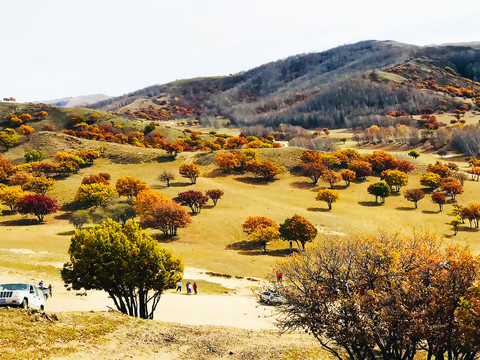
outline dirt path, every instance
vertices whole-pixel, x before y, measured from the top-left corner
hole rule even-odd
[[[228,294],[220,295],[202,294],[200,287],[198,295],[186,295],[184,285],[182,293],[176,293],[172,290],[167,291],[162,297],[155,313],[155,320],[178,323],[189,325],[209,325],[228,326],[254,330],[275,328],[273,313],[275,309],[258,303],[257,298],[254,294],[255,289],[260,284],[245,279],[229,278],[208,275],[204,270],[187,267],[183,278],[191,280],[202,280],[218,284],[231,290]],[[68,291],[61,282],[52,282],[53,288],[53,296],[46,301],[46,310],[53,312],[78,311],[104,311],[115,308],[113,302],[104,291],[93,291],[81,292],[73,290]],[[7,276],[0,274],[0,283],[17,282],[38,282],[28,278]]]

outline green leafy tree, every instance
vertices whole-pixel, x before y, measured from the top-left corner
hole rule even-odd
[[[69,250],[70,261],[64,265],[61,274],[66,284],[71,284],[73,289],[102,290],[108,293],[118,310],[125,314],[146,319],[152,319],[162,294],[166,289],[173,288],[178,280],[182,279],[184,267],[181,259],[174,257],[171,251],[163,248],[143,230],[140,229],[137,222],[130,220],[124,226],[111,220],[90,229],[79,230],[72,238]]]
[[[25,160],[27,163],[34,162],[38,162],[43,160],[44,159],[44,155],[42,151],[32,150],[34,151],[26,152],[24,155]]]
[[[375,196],[375,200],[377,204],[378,202],[379,197],[381,199],[381,203],[384,203],[386,197],[390,196],[391,192],[390,191],[390,187],[384,182],[379,182],[369,185],[368,190],[367,188],[368,193]]]
[[[420,157],[420,153],[416,150],[411,150],[408,154],[408,156],[413,157],[411,158],[418,159],[416,158]]]
[[[91,217],[89,212],[85,210],[76,210],[71,216],[69,220],[70,223],[77,229],[81,229],[84,224],[88,223],[91,219]]]

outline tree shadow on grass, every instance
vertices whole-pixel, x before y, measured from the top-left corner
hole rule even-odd
[[[45,223],[43,222],[39,222],[38,219],[28,218],[23,219],[9,220],[1,222],[0,223],[1,226],[24,226],[41,225]]]
[[[441,212],[439,211],[423,210],[422,210],[422,213],[429,214],[437,214]]]
[[[307,208],[307,211],[316,212],[327,212],[331,211],[327,208],[318,208],[311,207]]]
[[[203,174],[204,177],[210,178],[225,177],[232,174],[232,172],[226,172],[219,168],[217,168],[207,173]]]
[[[374,201],[359,201],[358,203],[359,205],[371,207],[380,206],[382,205],[382,203],[378,203]]]
[[[407,211],[411,211],[416,209],[413,207],[402,206],[400,207],[396,207],[397,210]]]
[[[267,248],[267,252],[264,252],[263,249],[259,250],[253,250],[239,251],[239,254],[244,255],[254,256],[263,255],[275,257],[284,257],[289,255],[297,251],[294,249],[286,248],[288,249],[284,249],[268,250]]]
[[[237,177],[233,180],[247,184],[254,185],[267,185],[273,182],[279,180],[277,179],[269,179],[267,180],[259,178],[243,177]]]
[[[160,243],[168,243],[173,242],[177,240],[177,236],[166,236],[162,233],[158,233],[151,236]]]
[[[290,186],[295,188],[302,189],[310,189],[317,188],[318,186],[318,184],[313,184],[312,182],[304,181],[298,181],[290,183]]]
[[[75,230],[71,230],[69,231],[65,231],[57,233],[57,235],[66,236],[71,236],[75,234]]]
[[[251,241],[247,241],[243,241],[235,242],[227,245],[224,249],[231,250],[263,250],[263,245],[259,242]]]
[[[194,185],[189,182],[171,182],[170,185],[170,187],[186,187],[192,185]]]
[[[54,216],[54,219],[59,220],[69,220],[71,217],[71,213],[66,213],[68,212],[64,213]]]

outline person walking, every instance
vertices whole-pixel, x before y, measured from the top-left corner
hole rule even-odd
[[[197,295],[197,285],[195,281],[193,285],[194,294]]]
[[[191,283],[189,282],[187,282],[186,286],[187,290],[187,294],[191,294]]]
[[[282,282],[283,274],[284,273],[279,272],[278,271],[276,275],[277,279],[277,282]]]
[[[49,296],[52,297],[52,285],[50,284],[49,283],[48,288]]]
[[[181,292],[182,290],[182,282],[180,281],[178,281],[177,284],[176,292]]]

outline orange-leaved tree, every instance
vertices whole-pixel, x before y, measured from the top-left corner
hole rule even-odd
[[[148,188],[147,183],[135,177],[126,176],[118,179],[116,183],[116,190],[120,196],[126,196],[129,198],[136,198],[139,193]]]
[[[305,218],[296,214],[292,217],[287,219],[280,225],[279,229],[282,240],[283,239],[290,242],[294,241],[297,243],[301,243],[303,249],[305,249],[305,244],[313,240],[316,236],[318,231],[314,225],[309,221]]]
[[[182,164],[179,168],[179,172],[182,177],[189,179],[189,180],[191,184],[195,184],[197,179],[200,175],[200,171],[199,167],[195,164],[191,163],[184,163],[186,164]]]
[[[188,223],[192,223],[191,217],[183,207],[171,201],[165,201],[156,203],[146,212],[141,217],[140,223],[144,227],[150,227],[158,229],[164,233],[165,237],[177,235],[177,229],[186,227]]]

